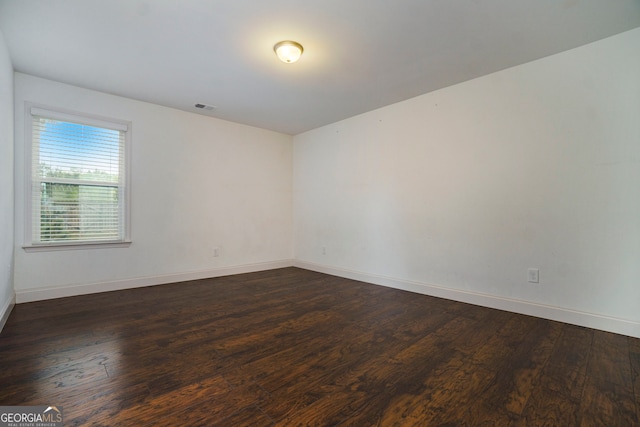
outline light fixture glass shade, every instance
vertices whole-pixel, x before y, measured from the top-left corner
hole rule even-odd
[[[288,63],[293,63],[299,60],[301,56],[303,51],[303,47],[298,43],[294,41],[281,41],[274,46],[274,50],[279,59],[283,62]]]

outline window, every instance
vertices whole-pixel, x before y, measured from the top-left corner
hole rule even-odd
[[[126,122],[92,117],[31,106],[26,106],[31,125],[27,127],[27,142],[30,161],[28,166],[30,182],[27,198],[29,222],[26,248],[96,244],[114,244],[129,242],[128,223],[128,159],[130,124]]]

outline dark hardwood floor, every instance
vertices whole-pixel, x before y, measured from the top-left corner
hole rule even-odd
[[[640,425],[640,339],[390,289],[294,268],[271,271],[17,305],[0,336],[0,405],[56,405],[64,407],[65,425],[144,426],[268,426],[272,425],[313,426],[629,426]]]

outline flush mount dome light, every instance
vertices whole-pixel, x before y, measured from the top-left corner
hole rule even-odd
[[[298,43],[294,41],[281,41],[274,45],[274,50],[279,59],[283,62],[288,63],[293,63],[299,60],[301,56],[303,51],[303,47]]]

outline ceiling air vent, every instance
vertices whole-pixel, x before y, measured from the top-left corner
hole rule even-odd
[[[214,106],[198,103],[194,105],[195,107],[195,108],[203,110],[210,111],[214,110],[216,107]]]

